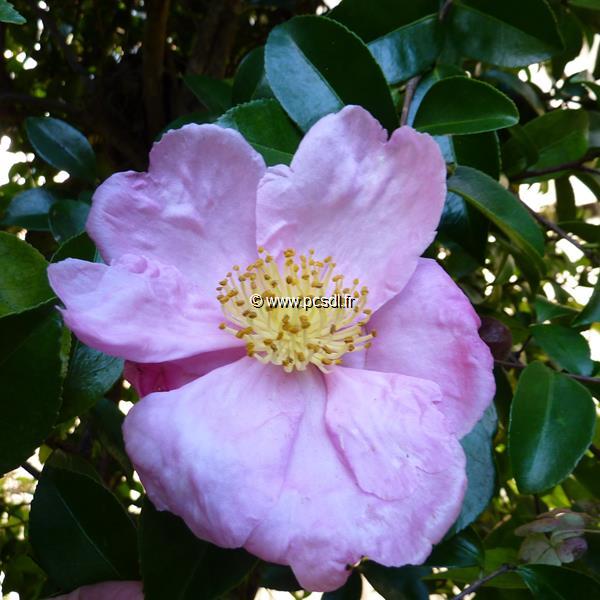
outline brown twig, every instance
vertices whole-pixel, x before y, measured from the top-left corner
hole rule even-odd
[[[600,262],[595,253],[589,250],[570,234],[554,222],[539,214],[525,203],[520,197],[519,193],[513,190],[513,194],[525,207],[534,219],[540,223],[545,229],[550,230],[557,234],[558,236],[567,241],[584,254],[593,266],[599,266]]]
[[[600,262],[595,254],[586,248],[571,235],[554,222],[541,215],[529,207],[524,203],[531,215],[545,228],[552,231],[562,238],[568,241],[572,245],[583,253],[590,261],[595,266],[599,266]]]
[[[507,369],[511,369],[524,370],[528,366],[520,362],[500,360],[496,359],[494,363]],[[584,376],[565,372],[560,374],[562,374],[578,381],[585,383],[600,384],[600,377],[596,377]]]
[[[581,160],[577,161],[573,161],[552,167],[529,171],[525,171],[516,175],[511,178],[511,181],[520,181],[536,177],[558,173],[565,171],[576,171],[600,175],[600,170],[584,166]]]
[[[486,583],[498,576],[509,572],[515,570],[516,566],[508,564],[503,564],[499,568],[487,575],[474,582],[461,591],[458,595],[454,596],[452,600],[459,600],[464,598],[468,595],[474,592],[481,587]]]
[[[150,0],[146,3],[147,17],[144,33],[143,50],[143,76],[144,98],[149,140],[152,140],[164,125],[165,115],[164,107],[163,86],[164,63],[168,20],[171,4],[170,0]]]
[[[27,462],[25,462],[20,466],[37,480],[39,480],[41,473],[38,469],[34,467],[30,464]]]
[[[407,124],[410,107],[412,101],[417,87],[422,76],[418,75],[409,80],[406,86],[405,94],[401,114],[400,121],[400,125],[403,126]]]

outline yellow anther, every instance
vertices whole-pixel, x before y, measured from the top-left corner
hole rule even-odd
[[[284,250],[282,258],[276,260],[260,246],[257,251],[261,256],[242,271],[237,264],[219,284],[217,299],[221,303],[226,321],[218,327],[245,341],[247,355],[265,363],[272,363],[282,366],[286,372],[307,369],[311,364],[327,374],[336,365],[342,364],[342,358],[346,353],[363,350],[369,347],[377,332],[366,332],[365,328],[372,311],[366,307],[368,291],[365,285],[358,289],[359,279],[352,278],[353,287],[343,287],[344,275],[334,272],[336,264],[330,255],[321,261],[315,258],[313,248],[307,254],[299,255],[291,248]],[[312,300],[306,304],[279,306],[273,304],[270,300],[283,297]],[[314,306],[316,299],[324,299],[335,295],[337,300],[332,307]],[[346,305],[338,301],[345,294],[354,302]],[[250,299],[255,293],[263,301],[261,307]]]

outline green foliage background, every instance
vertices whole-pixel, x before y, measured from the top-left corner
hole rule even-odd
[[[33,152],[34,158],[14,165],[0,195],[0,476],[0,551],[2,593],[17,591],[22,599],[36,599],[107,579],[143,579],[147,599],[253,598],[260,586],[304,596],[289,569],[263,563],[241,550],[223,550],[196,539],[176,516],[156,512],[147,500],[126,456],[120,431],[123,403],[138,400],[122,378],[122,362],[83,345],[62,324],[45,274],[48,263],[70,257],[99,260],[84,227],[94,187],[114,171],[146,168],[148,148],[164,131],[191,122],[211,122],[239,130],[270,164],[288,163],[305,131],[322,116],[351,103],[365,106],[390,132],[402,123],[435,135],[448,164],[448,195],[437,238],[429,250],[469,296],[483,320],[481,334],[494,352],[498,390],[494,405],[462,443],[468,456],[469,489],[458,521],[422,567],[387,568],[364,560],[342,590],[324,595],[328,599],[360,599],[362,574],[385,599],[423,599],[434,593],[450,598],[466,589],[484,600],[534,598],[600,598],[600,431],[596,432],[600,370],[582,333],[597,327],[600,316],[598,203],[576,204],[573,183],[576,178],[597,198],[600,191],[600,62],[593,70],[567,75],[564,67],[600,34],[600,0],[413,0],[345,0],[331,12],[317,0],[85,0],[0,2],[0,133],[12,139],[11,151]],[[521,200],[524,186],[535,183],[556,191],[556,201],[536,213]],[[531,79],[538,67],[551,79],[551,91],[542,91]],[[579,305],[569,292],[573,285],[589,289],[588,305]],[[36,451],[43,471],[25,462]],[[13,470],[23,464],[33,478]]]

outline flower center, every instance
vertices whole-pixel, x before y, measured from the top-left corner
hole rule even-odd
[[[280,266],[261,246],[258,250],[260,257],[243,271],[236,265],[219,284],[217,298],[222,306],[227,322],[221,323],[219,327],[246,341],[247,353],[262,362],[280,365],[288,372],[306,369],[311,362],[326,374],[332,365],[341,364],[343,355],[368,348],[377,332],[365,333],[365,328],[372,311],[366,307],[368,288],[359,286],[359,279],[354,279],[351,285],[345,284],[343,275],[335,273],[335,264],[330,256],[321,261],[314,258],[314,250],[310,250],[308,255],[297,256],[293,249],[286,250]]]

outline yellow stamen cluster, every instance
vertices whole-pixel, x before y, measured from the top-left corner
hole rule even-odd
[[[333,272],[336,265],[330,256],[321,261],[314,258],[314,249],[307,255],[296,256],[294,249],[285,250],[281,266],[260,246],[258,259],[243,270],[237,264],[219,284],[217,298],[221,304],[227,321],[219,327],[246,341],[247,354],[262,362],[280,365],[288,372],[306,369],[311,362],[324,372],[341,363],[343,354],[359,351],[369,347],[377,332],[366,333],[365,328],[372,312],[366,307],[368,288],[359,286],[359,280],[355,278],[349,286],[344,283],[344,276]],[[327,297],[338,295],[353,298],[353,307],[319,308],[271,307],[266,300],[270,297],[308,298]],[[251,297],[258,293],[265,301],[260,309],[252,305]]]

